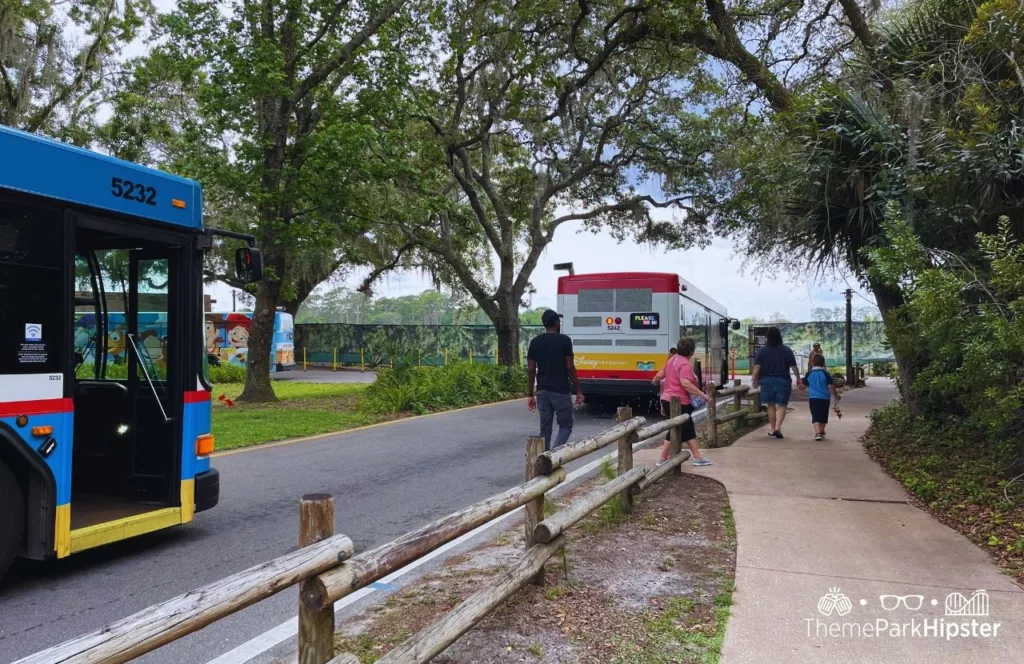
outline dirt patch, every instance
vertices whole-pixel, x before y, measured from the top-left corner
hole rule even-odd
[[[624,515],[616,502],[609,503],[570,531],[564,555],[555,555],[545,568],[545,585],[525,587],[433,661],[437,664],[492,664],[544,662],[635,663],[717,662],[731,599],[735,560],[735,531],[724,487],[709,478],[686,475],[666,478],[638,497],[633,513]],[[363,664],[376,661],[390,649],[443,616],[523,554],[521,520],[478,549],[448,561],[442,569],[420,579],[372,609],[342,625],[336,637],[337,651],[355,653]],[[602,476],[571,492],[576,495],[606,481]],[[572,496],[559,496],[560,503],[566,503]]]

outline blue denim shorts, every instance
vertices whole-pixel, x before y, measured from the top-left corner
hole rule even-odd
[[[787,406],[791,396],[792,384],[789,378],[765,377],[759,380],[761,391],[761,403],[768,405]]]

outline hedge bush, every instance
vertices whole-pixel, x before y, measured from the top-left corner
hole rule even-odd
[[[408,366],[404,363],[396,363],[395,368],[379,370],[375,383],[367,389],[362,402],[363,408],[372,413],[389,414],[408,412],[420,414],[428,412],[502,400],[522,395],[526,390],[527,376],[525,368],[516,366],[510,367],[456,362],[442,367],[428,367]]]
[[[209,378],[213,384],[236,383],[244,383],[246,375],[246,370],[243,366],[228,364],[222,364],[221,366],[209,366]]]

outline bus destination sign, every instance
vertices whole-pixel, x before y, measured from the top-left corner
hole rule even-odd
[[[660,314],[655,311],[650,313],[632,313],[630,316],[630,329],[658,329],[660,325]]]

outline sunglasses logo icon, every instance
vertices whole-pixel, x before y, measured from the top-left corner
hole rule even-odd
[[[894,611],[902,604],[907,610],[916,611],[920,609],[924,600],[924,596],[920,595],[909,595],[905,596],[889,595],[880,595],[879,598],[882,608],[888,611]]]

